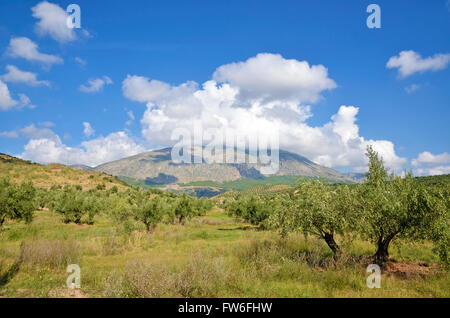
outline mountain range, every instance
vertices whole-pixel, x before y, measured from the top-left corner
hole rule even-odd
[[[137,180],[145,181],[146,185],[186,184],[205,181],[211,181],[217,183],[229,182],[244,179],[264,180],[266,178],[275,177],[290,177],[294,176],[312,178],[321,178],[335,182],[343,182],[347,183],[356,182],[353,178],[330,168],[324,167],[315,163],[304,157],[284,150],[279,150],[279,169],[277,173],[273,175],[264,175],[261,171],[262,164],[258,163],[250,163],[248,151],[240,154],[245,157],[245,163],[208,163],[203,160],[199,163],[173,163],[171,155],[172,148],[166,148],[147,152],[125,158],[102,164],[96,167],[90,167],[82,165],[75,165],[71,167],[87,170],[94,170],[107,173],[115,176]]]

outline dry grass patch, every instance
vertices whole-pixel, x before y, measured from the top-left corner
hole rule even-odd
[[[213,257],[197,251],[191,254],[187,263],[178,266],[165,264],[154,263],[144,259],[137,259],[128,263],[122,273],[114,271],[105,279],[103,296],[107,297],[134,297],[138,298],[181,297],[219,297],[222,290],[224,290],[231,277],[231,273],[229,268],[222,257]]]
[[[34,240],[27,242],[23,242],[20,247],[20,254],[19,258],[22,266],[38,267],[63,268],[69,264],[79,263],[81,256],[81,245],[79,242],[71,240]]]

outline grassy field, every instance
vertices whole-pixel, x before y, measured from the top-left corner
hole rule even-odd
[[[276,232],[260,230],[239,220],[228,217],[222,210],[215,208],[205,216],[194,218],[184,225],[161,224],[152,235],[148,235],[139,224],[129,224],[124,227],[117,227],[108,219],[97,214],[95,225],[79,225],[62,223],[59,215],[49,211],[37,211],[33,224],[27,225],[22,222],[6,223],[0,234],[0,297],[450,297],[450,275],[437,264],[438,258],[432,252],[432,245],[427,243],[416,244],[402,243],[402,253],[394,246],[390,249],[393,260],[382,274],[381,289],[369,289],[366,284],[368,257],[374,252],[373,247],[366,242],[355,239],[347,242],[341,242],[347,253],[339,262],[334,262],[327,246],[322,241],[296,234],[282,240]],[[79,264],[81,268],[81,289],[72,291],[64,285],[67,278],[66,267],[69,262]]]

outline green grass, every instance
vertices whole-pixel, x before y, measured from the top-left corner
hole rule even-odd
[[[367,289],[365,267],[369,256],[373,253],[373,246],[366,242],[356,239],[349,242],[341,242],[347,255],[341,262],[335,263],[327,246],[320,240],[295,234],[282,240],[276,232],[262,231],[251,225],[229,217],[221,209],[215,208],[205,216],[194,218],[185,225],[173,224],[161,224],[152,235],[147,235],[141,225],[134,224],[126,229],[116,226],[108,219],[100,215],[96,217],[94,225],[63,224],[59,216],[49,211],[37,211],[35,221],[30,226],[20,222],[8,222],[0,233],[0,297],[100,297],[107,296],[130,297],[345,297],[450,297],[450,277],[447,271],[437,265],[438,259],[431,251],[433,246],[428,242],[411,244],[398,242],[402,249],[392,246],[391,253],[399,270],[383,272],[381,289]],[[71,292],[64,285],[67,277],[65,264],[52,259],[77,261],[81,268],[81,291]],[[25,256],[19,266],[14,267],[19,258],[22,243],[32,248],[24,249]]]

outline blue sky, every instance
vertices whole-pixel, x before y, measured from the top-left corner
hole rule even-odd
[[[81,28],[63,33],[57,24],[59,11],[44,2],[3,0],[0,4],[0,80],[8,89],[9,100],[0,101],[0,151],[40,162],[84,163],[92,165],[168,144],[171,128],[189,121],[185,108],[207,120],[213,108],[221,117],[221,107],[189,104],[196,91],[212,94],[210,90],[201,87],[213,78],[219,86],[225,82],[241,92],[253,90],[258,83],[268,91],[272,103],[282,104],[283,115],[254,118],[263,127],[271,119],[281,128],[281,146],[301,154],[319,163],[344,171],[363,171],[365,145],[373,143],[392,169],[413,168],[416,174],[450,173],[449,139],[450,95],[450,5],[447,0],[425,1],[326,1],[92,1],[49,1],[65,10],[71,2],[81,7]],[[309,66],[321,65],[328,70],[317,81],[317,87],[305,86],[294,78],[285,78],[293,91],[305,93],[280,92],[279,83],[284,82],[283,73],[267,73],[291,61],[307,61]],[[11,40],[24,38],[36,46],[40,53],[60,57],[62,63],[39,60],[11,53]],[[366,8],[372,2],[381,7],[381,29],[368,29]],[[38,75],[35,81],[8,73],[7,66]],[[314,75],[310,69],[303,72],[300,65],[294,63],[298,70],[294,75],[311,82]],[[168,124],[158,129],[156,108],[163,112]],[[245,104],[244,110],[254,107],[255,95],[251,101],[236,97],[235,104]],[[229,65],[241,68],[237,74],[227,67],[221,77],[215,73],[218,68]],[[222,109],[229,122],[243,122],[236,119],[237,113]],[[180,94],[176,88],[190,81],[198,83]],[[154,95],[162,82],[169,87],[163,97]],[[297,105],[296,122],[289,119],[292,103]],[[252,72],[249,61],[252,57],[262,73]],[[396,66],[386,67],[391,58],[398,59]],[[241,79],[253,77],[257,80],[249,84]],[[98,86],[91,86],[88,81],[97,79]],[[336,85],[321,85],[329,79]],[[259,53],[271,53],[267,59]],[[179,107],[180,100],[187,104]],[[257,82],[260,77],[269,79]],[[408,74],[401,73],[402,66]]]

